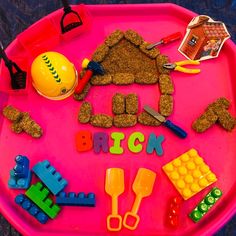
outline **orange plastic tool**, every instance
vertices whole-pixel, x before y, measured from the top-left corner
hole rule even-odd
[[[152,192],[154,184],[156,177],[156,173],[148,169],[142,168],[140,168],[137,174],[132,187],[134,192],[135,192],[136,196],[133,206],[131,211],[126,213],[124,217],[123,223],[124,227],[129,229],[132,230],[136,229],[138,224],[140,220],[140,218],[137,214],[142,200],[142,198],[149,196]],[[129,217],[132,221],[132,225],[128,223],[128,221]]]
[[[117,231],[121,230],[122,224],[122,219],[121,215],[118,214],[118,196],[124,192],[124,173],[123,169],[119,168],[111,168],[106,170],[106,174],[105,189],[106,193],[112,197],[112,212],[107,218],[107,227],[109,231]],[[112,224],[112,222],[117,224],[116,225]]]

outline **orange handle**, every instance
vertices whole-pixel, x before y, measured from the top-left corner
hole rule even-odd
[[[116,215],[110,214],[112,215],[108,215],[107,218],[107,227],[109,231],[120,231],[122,227],[122,218],[121,216],[117,214]],[[112,222],[115,223],[117,224],[112,224]]]
[[[140,218],[137,214],[142,200],[142,196],[140,195],[136,195],[135,201],[134,203],[131,211],[126,213],[124,217],[123,223],[124,227],[129,229],[131,230],[135,230],[137,227],[140,220]],[[129,224],[129,220],[127,220],[131,218],[133,218],[132,223],[132,225]]]
[[[140,217],[138,215],[131,212],[126,212],[125,217],[124,215],[123,226],[126,228],[131,230],[135,230],[137,227],[140,220]],[[133,218],[132,223],[134,224],[130,225],[128,222],[130,221],[127,219],[130,219]]]

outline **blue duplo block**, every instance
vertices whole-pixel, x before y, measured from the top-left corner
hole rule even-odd
[[[8,184],[9,188],[16,189],[25,189],[29,188],[31,182],[32,174],[29,168],[29,161],[27,157],[20,155],[19,155],[15,158],[16,166],[11,170],[10,171],[10,178],[8,182]]]
[[[32,169],[33,171],[41,180],[54,195],[58,194],[61,191],[65,188],[68,183],[67,182],[61,175],[58,171],[57,173],[55,169],[53,166],[51,166],[49,161],[45,160],[45,161],[37,163]]]
[[[23,194],[16,195],[15,202],[19,205],[31,215],[35,217],[41,224],[45,224],[48,221],[49,217],[38,207],[29,199]]]
[[[14,168],[14,176],[19,177],[23,177],[27,176],[29,169],[29,161],[27,157],[22,155],[17,155],[19,156],[16,156],[15,160],[16,164]]]
[[[86,196],[85,193],[81,192],[76,195],[76,193],[72,192],[68,193],[62,192],[58,194],[56,197],[56,204],[64,206],[81,206],[94,207],[96,202],[95,201],[95,194],[93,193],[88,193]]]

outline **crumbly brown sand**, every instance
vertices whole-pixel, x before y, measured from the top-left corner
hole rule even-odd
[[[92,107],[90,103],[88,102],[83,102],[80,108],[80,110],[78,115],[78,119],[80,123],[88,123],[90,120],[92,113]]]
[[[148,58],[145,54],[141,52],[139,48],[134,46],[132,43],[124,39],[122,39],[119,43],[110,48],[109,52],[101,63],[107,73],[113,74],[120,73],[124,73],[135,74],[142,71],[143,72],[148,72],[150,73],[159,75],[155,60]]]
[[[128,94],[126,97],[126,101],[125,99],[126,105],[126,113],[130,114],[134,114],[133,115],[138,113],[138,98],[137,94],[133,94],[135,93],[131,94]]]
[[[192,127],[195,131],[200,133],[203,132],[209,128],[214,124],[215,124],[218,118],[218,117],[211,108],[204,113],[196,120],[193,122]]]
[[[112,101],[112,110],[115,115],[116,113],[116,115],[125,113],[125,96],[123,94],[117,93],[113,96]]]
[[[159,103],[159,107],[160,113],[164,116],[168,116],[172,113],[173,109],[173,97],[170,95],[161,95],[160,98]]]
[[[156,62],[159,73],[164,74],[170,74],[170,70],[164,68],[163,65],[167,63],[169,63],[169,59],[168,56],[160,54],[160,56],[159,54],[156,58]]]
[[[28,112],[22,112],[10,105],[8,106],[6,106],[3,110],[3,115],[8,119],[13,122],[11,125],[11,130],[16,133],[20,133],[23,131],[25,132],[34,138],[38,138],[42,136],[43,132],[42,128],[31,118]]]
[[[141,113],[140,113],[138,117],[138,122],[143,125],[148,126],[159,126],[162,124],[159,121],[146,112],[145,111]]]
[[[227,109],[229,108],[230,104],[229,100],[223,97],[219,98],[215,101],[207,106],[204,113],[193,122],[192,127],[196,132],[203,132],[209,128],[214,124],[216,123],[216,122],[222,126],[225,130],[230,131],[235,127],[236,123],[236,118],[235,118],[229,113]]]
[[[115,127],[122,128],[135,126],[137,122],[137,117],[136,115],[126,114],[122,114],[120,115],[115,115],[114,118],[113,122]]]
[[[90,120],[90,124],[93,126],[97,127],[108,128],[112,127],[113,118],[111,116],[104,114],[95,114],[97,115],[92,115],[92,116]]]
[[[169,94],[169,95],[173,94],[174,90],[174,87],[171,79],[169,75],[165,74],[161,74],[159,77],[159,83],[161,94]]]
[[[120,40],[124,37],[124,33],[123,32],[119,30],[116,30],[113,32],[106,38],[105,43],[107,45],[110,47],[114,46],[115,44],[119,43]]]

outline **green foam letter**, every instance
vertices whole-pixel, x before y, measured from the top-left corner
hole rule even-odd
[[[120,132],[113,132],[112,134],[111,132],[111,137],[114,141],[114,143],[112,147],[110,147],[109,151],[111,152],[109,153],[116,154],[121,154],[123,153],[123,149],[120,145],[121,143],[121,139],[122,141],[125,137],[124,133]]]
[[[138,140],[140,142],[144,142],[145,138],[143,134],[140,132],[135,132],[131,134],[128,140],[128,147],[130,151],[134,153],[137,153],[141,152],[143,147],[142,144],[138,143],[140,144],[135,145],[136,140]]]

